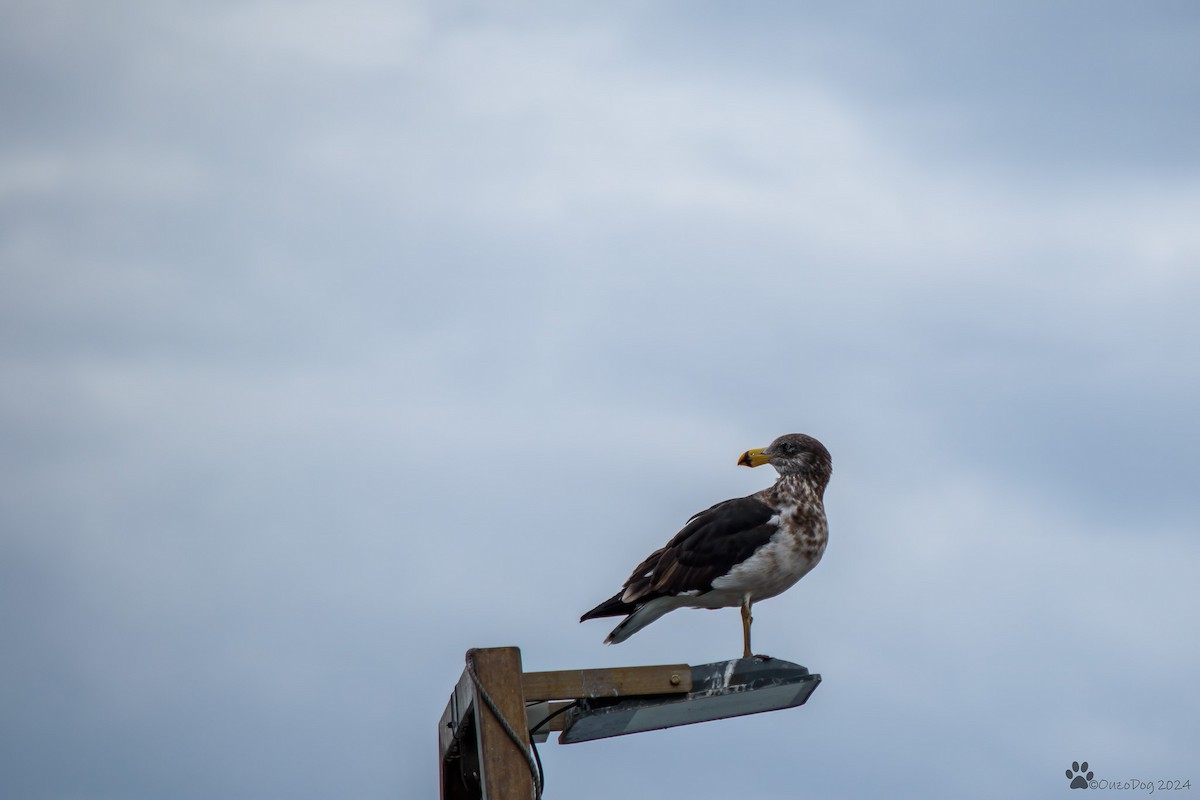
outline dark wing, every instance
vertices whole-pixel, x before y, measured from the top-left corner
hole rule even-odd
[[[745,497],[719,503],[691,518],[687,524],[667,545],[651,554],[634,571],[622,590],[582,616],[581,621],[602,617],[623,616],[631,613],[644,603],[656,597],[691,592],[702,593],[712,588],[712,581],[729,572],[733,565],[745,560],[769,540],[779,527],[769,521],[775,514],[774,509],[755,497]]]
[[[654,553],[639,565],[626,584],[622,599],[627,603],[641,603],[658,596],[705,592],[711,589],[713,580],[725,575],[737,564],[747,559],[760,547],[767,543],[779,527],[770,521],[776,512],[769,505],[754,497],[745,497],[719,503],[691,518],[685,527],[664,547]]]

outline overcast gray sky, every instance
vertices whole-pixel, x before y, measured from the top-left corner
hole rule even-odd
[[[1086,760],[1098,778],[1200,781],[1197,488],[1200,471],[1200,10],[1191,2],[825,3],[609,2],[106,2],[11,0],[0,4],[0,789],[4,798],[417,798],[437,793],[435,724],[470,646],[520,645],[529,670],[720,660],[741,653],[737,611],[676,612],[616,648],[602,646],[607,624],[576,622],[698,509],[763,487],[773,476],[735,466],[739,453],[791,430],[818,436],[833,452],[829,548],[822,564],[790,593],[756,607],[755,648],[808,666],[825,680],[804,709],[574,746],[544,745],[549,798],[1062,797],[1070,762]]]

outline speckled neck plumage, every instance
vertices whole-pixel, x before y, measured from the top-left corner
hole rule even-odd
[[[772,486],[760,493],[764,500],[773,506],[796,505],[800,506],[814,504],[823,508],[823,494],[829,478],[822,482],[815,482],[807,476],[796,474],[781,475]]]

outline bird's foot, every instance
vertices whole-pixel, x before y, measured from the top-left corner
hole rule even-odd
[[[762,661],[766,661],[773,660],[772,656],[761,654],[754,654],[751,658]]]

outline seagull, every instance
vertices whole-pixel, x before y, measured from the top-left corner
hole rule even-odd
[[[625,617],[605,639],[605,644],[620,643],[673,609],[741,607],[744,658],[752,657],[751,642],[752,604],[783,593],[817,565],[826,547],[829,533],[822,499],[832,471],[831,453],[816,439],[804,434],[786,434],[774,440],[768,447],[743,452],[737,464],[754,468],[769,463],[780,475],[774,485],[745,497],[724,501],[694,515],[666,545],[642,560],[618,593],[581,616],[580,621],[606,617]]]

